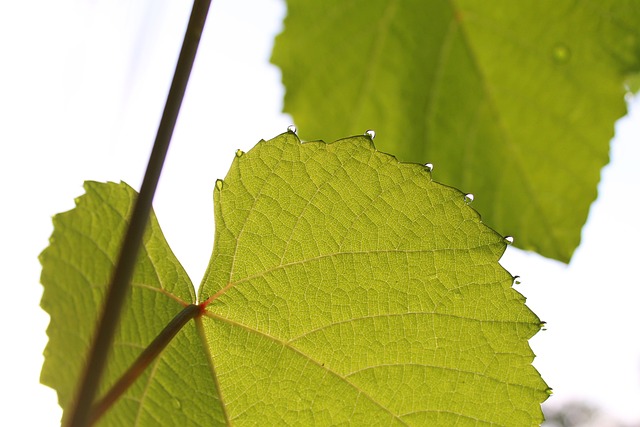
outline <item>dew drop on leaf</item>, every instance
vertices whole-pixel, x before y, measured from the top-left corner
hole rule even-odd
[[[470,193],[469,193],[465,195],[464,198],[465,203],[468,205],[472,203],[474,199],[474,195]]]
[[[513,285],[517,285],[521,284],[521,280],[520,276],[517,276],[517,275],[513,277]]]
[[[174,408],[180,410],[182,407],[182,405],[179,399],[175,398],[173,399],[172,400],[172,404]]]
[[[235,154],[236,154],[236,158],[237,156],[238,158],[242,156],[244,153],[244,151],[243,151],[239,149],[238,149]]]
[[[511,236],[505,236],[504,239],[507,245],[512,245],[514,241],[514,238]]]
[[[376,133],[374,130],[370,129],[365,132],[365,135],[368,135],[373,141],[374,137],[375,139]]]
[[[218,190],[222,190],[224,183],[224,181],[220,179],[217,179],[216,182],[216,187]]]
[[[430,172],[433,171],[433,170],[434,167],[432,163],[427,163],[423,166]]]
[[[297,134],[297,130],[296,126],[292,124],[287,127],[287,131],[291,133]]]
[[[568,62],[571,56],[571,51],[566,45],[559,43],[554,46],[553,51],[553,58],[555,62],[560,63],[564,63]]]

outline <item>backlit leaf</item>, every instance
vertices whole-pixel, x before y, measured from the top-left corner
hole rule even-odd
[[[434,163],[436,178],[476,195],[475,204],[487,223],[504,233],[516,236],[515,245],[567,262],[580,241],[580,233],[595,195],[601,169],[607,162],[614,121],[625,114],[624,83],[632,90],[637,86],[629,76],[640,71],[640,8],[636,1],[508,0],[487,2],[464,0],[359,0],[347,2],[287,0],[288,10],[284,31],[276,40],[272,61],[282,69],[286,91],[284,111],[292,114],[303,138],[333,138],[374,128],[381,137],[380,149],[398,156],[399,160]]]
[[[110,366],[108,382],[126,368],[134,352],[151,340],[153,334],[187,303],[196,302],[206,305],[206,313],[187,326],[150,370],[106,417],[104,425],[167,425],[479,425],[537,425],[543,420],[539,405],[547,396],[547,387],[531,364],[533,355],[526,341],[540,329],[540,321],[524,304],[524,298],[511,288],[513,277],[497,263],[506,246],[503,237],[484,225],[459,190],[434,182],[428,169],[421,165],[399,163],[394,157],[376,151],[366,135],[332,142],[301,143],[290,131],[236,156],[226,179],[217,183],[214,196],[216,228],[213,256],[195,302],[190,282],[168,248],[155,221],[150,225],[128,308]],[[69,295],[92,294],[106,283],[104,275],[93,277],[97,254],[109,254],[101,264],[108,273],[134,193],[126,184],[90,184],[75,210],[58,216],[51,246],[43,253],[44,307],[53,315],[43,380],[59,390],[61,404],[66,407],[88,339],[76,336],[74,325],[93,323],[97,297],[80,299]],[[74,371],[56,376],[65,362],[76,367]],[[68,307],[56,307],[69,299]]]

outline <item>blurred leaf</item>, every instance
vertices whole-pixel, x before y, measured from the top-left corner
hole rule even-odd
[[[640,90],[640,73],[636,73],[628,76],[625,82],[625,86],[628,92],[633,94],[639,92]]]
[[[476,194],[476,205],[486,222],[502,232],[516,236],[515,245],[567,262],[579,243],[581,229],[586,220],[590,204],[595,199],[600,170],[607,162],[614,121],[625,114],[623,81],[629,74],[640,71],[640,8],[635,1],[576,2],[569,0],[537,0],[480,2],[467,0],[434,1],[360,0],[350,2],[289,0],[284,32],[276,40],[272,61],[282,69],[286,91],[284,111],[291,113],[304,139],[329,138],[373,128],[385,139],[378,148],[397,155],[400,160],[433,163],[438,179]]]

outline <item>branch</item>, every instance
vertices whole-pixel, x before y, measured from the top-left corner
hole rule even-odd
[[[137,255],[151,209],[151,204],[168,149],[194,61],[211,0],[195,0],[172,82],[145,175],[130,221],[114,271],[106,298],[103,310],[89,354],[83,378],[78,388],[71,414],[67,425],[71,427],[83,427],[88,424],[91,407],[94,400],[107,359],[124,300],[134,268]]]

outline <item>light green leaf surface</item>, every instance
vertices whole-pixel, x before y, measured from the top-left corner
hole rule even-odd
[[[47,331],[49,342],[46,348],[41,381],[57,390],[60,405],[65,410],[70,407],[101,306],[124,232],[136,195],[135,191],[125,184],[86,182],[86,194],[76,200],[76,209],[54,216],[54,228],[49,247],[39,256],[43,267],[41,281],[45,287],[41,305],[52,317]],[[176,337],[162,354],[109,413],[101,425],[124,426],[160,425],[175,426],[198,425],[204,413],[213,419],[221,420],[221,414],[214,409],[219,406],[212,376],[201,374],[208,369],[207,355],[200,343],[194,324],[190,322]],[[166,243],[154,214],[152,215],[133,277],[131,289],[104,379],[104,390],[116,380],[174,316],[186,305],[195,301],[194,286]],[[192,392],[196,386],[199,393]]]
[[[601,169],[607,162],[614,121],[625,114],[624,79],[640,69],[640,8],[636,1],[506,0],[487,2],[467,0],[359,0],[347,2],[289,0],[284,32],[277,38],[272,61],[282,69],[286,91],[284,111],[292,114],[304,139],[333,138],[374,128],[382,138],[378,148],[397,155],[400,160],[434,163],[436,178],[476,195],[474,203],[487,223],[504,233],[516,236],[515,245],[567,262],[580,241],[580,233],[595,195]]]
[[[214,196],[216,225],[215,244],[210,266],[200,287],[198,301],[206,306],[206,313],[187,326],[156,364],[167,371],[148,373],[113,411],[121,418],[108,418],[104,424],[117,425],[130,414],[146,413],[135,425],[178,425],[178,415],[188,419],[187,425],[537,425],[543,420],[539,404],[547,398],[547,387],[531,364],[534,356],[526,341],[540,329],[540,321],[524,304],[524,298],[511,288],[513,277],[497,263],[506,246],[503,238],[481,222],[460,191],[432,181],[430,171],[418,164],[401,164],[393,157],[376,151],[368,137],[360,136],[331,143],[315,142],[301,144],[295,135],[287,132],[244,153],[238,153],[225,180],[217,183]],[[75,210],[57,217],[52,244],[43,254],[44,307],[52,314],[51,338],[42,379],[59,390],[64,408],[78,369],[56,377],[64,363],[78,365],[80,356],[69,353],[84,351],[88,341],[82,339],[60,355],[63,340],[76,340],[73,324],[93,322],[83,308],[97,298],[68,298],[72,295],[89,293],[105,280],[84,278],[95,269],[93,261],[83,264],[72,254],[88,252],[98,245],[103,252],[117,244],[123,220],[135,194],[126,185],[91,184]],[[130,347],[142,346],[183,306],[175,299],[192,302],[191,286],[153,221],[145,247],[124,326]],[[110,367],[124,370],[127,364],[117,360]],[[120,335],[116,351],[123,351],[124,340]],[[172,413],[153,418],[159,408]],[[73,283],[67,275],[83,278]],[[79,229],[70,222],[87,224]],[[55,307],[69,300],[69,307]]]

